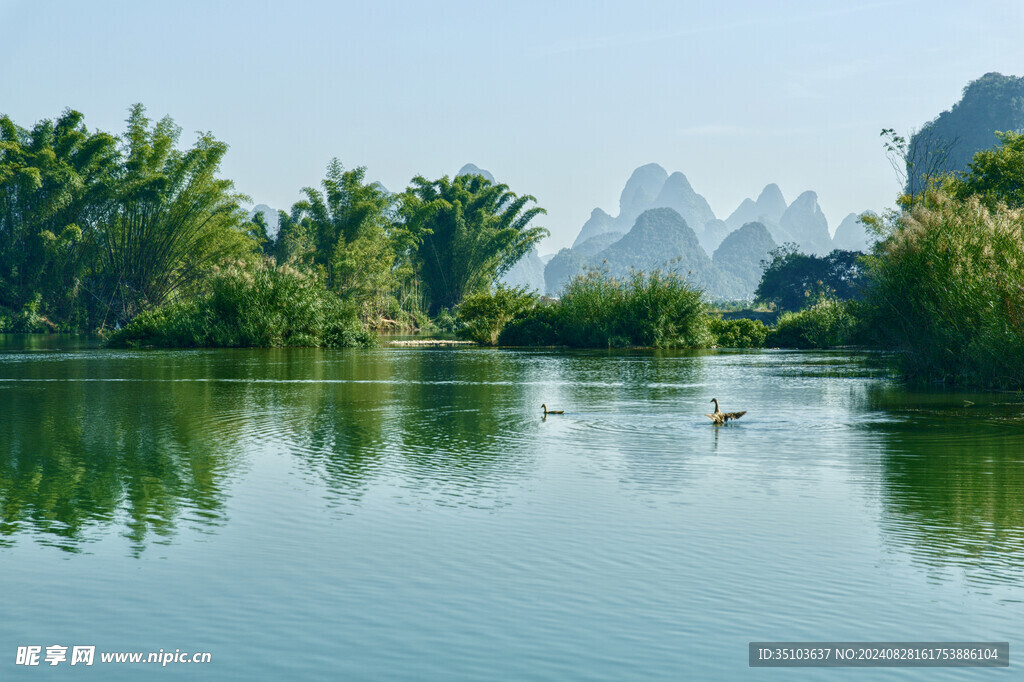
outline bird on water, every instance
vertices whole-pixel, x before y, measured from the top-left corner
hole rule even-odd
[[[712,398],[711,400],[715,405],[715,411],[711,414],[704,414],[711,419],[713,424],[717,426],[724,425],[731,419],[737,419],[746,414],[746,411],[737,412],[723,413],[720,409],[717,398]]]
[[[549,410],[546,405],[547,404],[542,404],[542,408],[544,412],[545,415],[550,414],[564,414],[564,410]]]

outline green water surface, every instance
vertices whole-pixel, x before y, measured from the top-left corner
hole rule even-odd
[[[884,356],[823,352],[590,352],[465,349],[110,351],[73,337],[0,337],[0,679],[41,679],[52,670],[14,665],[17,646],[94,645],[98,651],[210,651],[212,664],[62,666],[66,679],[206,678],[211,679],[836,679],[1020,679],[1020,661],[1005,669],[752,670],[748,666],[748,641],[1010,641],[1012,662],[1024,641],[1024,412],[1019,394],[908,390],[890,380]],[[717,429],[704,417],[714,396],[726,411],[747,410],[742,420]],[[566,412],[542,419],[540,403]]]

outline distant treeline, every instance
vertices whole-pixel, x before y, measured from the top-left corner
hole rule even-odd
[[[224,296],[262,295],[244,282],[263,278],[263,285],[303,277],[302,287],[326,291],[345,305],[305,303],[335,321],[356,319],[372,327],[415,326],[441,310],[455,307],[467,293],[488,287],[548,232],[530,223],[543,211],[530,195],[518,195],[477,175],[431,180],[417,176],[403,193],[390,193],[377,184],[366,184],[364,168],[347,170],[333,160],[319,188],[303,187],[304,199],[279,216],[279,229],[272,238],[261,213],[250,218],[231,181],[218,176],[227,146],[208,133],[200,135],[191,148],[179,148],[180,128],[169,118],[151,123],[141,105],[133,106],[122,136],[87,130],[82,114],[68,109],[56,120],[42,120],[27,130],[0,116],[0,331],[107,331],[127,325],[146,312],[151,326],[157,310],[174,305],[177,343],[260,344],[317,343],[323,319],[308,326],[291,312],[273,306],[296,304],[295,298],[267,296],[261,301],[230,301]],[[200,309],[223,311],[225,305],[245,308],[254,328],[248,333],[231,336],[184,333],[186,312],[202,325]],[[349,338],[344,334],[330,332],[328,338]]]

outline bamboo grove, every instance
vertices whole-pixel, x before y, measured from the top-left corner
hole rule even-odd
[[[180,146],[181,130],[169,116],[153,123],[141,104],[131,107],[124,132],[117,136],[87,129],[82,113],[68,109],[60,117],[23,128],[6,116],[0,117],[0,331],[52,331],[103,332],[126,325],[145,313],[198,300],[223,287],[225,276],[251,280],[272,271],[269,282],[296,274],[299,287],[335,297],[371,328],[414,327],[432,314],[455,307],[466,295],[487,288],[548,232],[530,223],[543,212],[531,195],[518,195],[477,175],[429,180],[417,175],[405,192],[393,193],[366,181],[364,168],[347,169],[332,160],[319,187],[301,188],[302,199],[279,215],[279,230],[271,235],[262,213],[251,218],[243,207],[249,200],[218,173],[228,147],[209,133],[200,134],[190,148]],[[255,313],[274,316],[273,309]]]

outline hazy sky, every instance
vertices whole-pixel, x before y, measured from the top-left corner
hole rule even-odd
[[[636,2],[343,2],[217,2],[0,1],[0,110],[25,127],[70,107],[81,110],[89,128],[120,132],[130,104],[142,101],[152,119],[170,114],[184,129],[182,143],[192,144],[195,131],[208,130],[231,146],[222,171],[256,202],[287,209],[305,185],[318,185],[331,156],[348,167],[367,166],[369,178],[400,191],[416,173],[432,178],[454,173],[468,161],[488,170],[517,193],[532,193],[549,213],[540,223],[553,232],[541,253],[569,245],[595,206],[617,215],[619,191],[635,167],[651,161],[684,173],[721,219],[770,182],[778,183],[788,201],[813,188],[833,230],[846,213],[888,207],[899,187],[878,140],[881,127],[917,128],[957,101],[965,84],[989,71],[1024,76],[1024,2],[995,2],[770,2]]]

